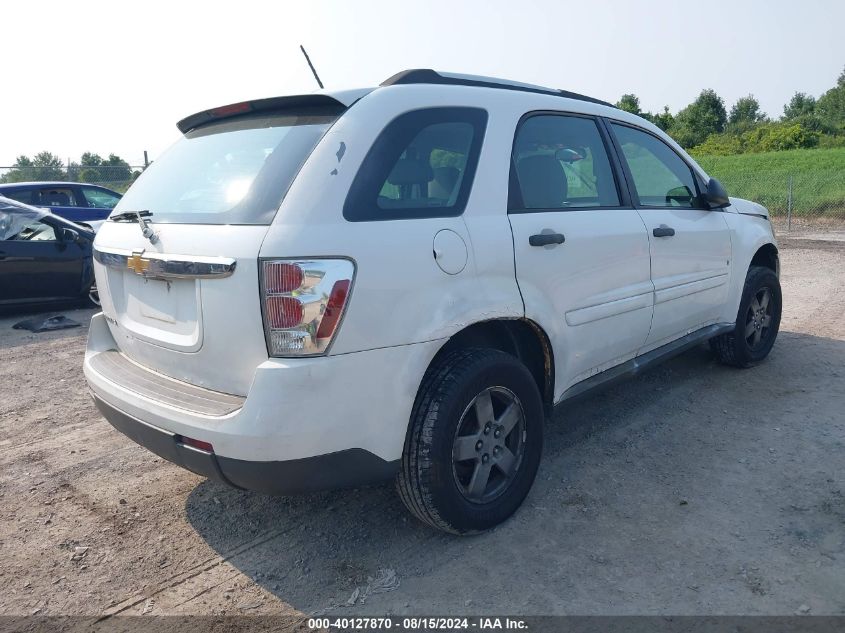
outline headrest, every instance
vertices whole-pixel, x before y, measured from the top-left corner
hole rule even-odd
[[[560,208],[567,197],[568,189],[566,175],[561,165],[552,154],[541,154],[522,158],[517,165],[517,173],[524,203],[527,208]]]
[[[434,181],[449,191],[453,190],[458,180],[461,171],[458,168],[450,166],[433,168],[433,177]]]
[[[69,197],[66,193],[62,192],[49,192],[44,198],[44,202],[49,205],[64,206],[68,206],[70,201]]]
[[[411,159],[405,158],[398,161],[388,177],[388,182],[393,185],[405,185],[422,184],[427,183],[432,180],[434,176],[433,171],[430,165],[427,161],[419,159]]]

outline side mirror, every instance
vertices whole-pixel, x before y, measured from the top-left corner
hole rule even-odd
[[[694,195],[687,186],[681,186],[668,191],[665,198],[666,204],[670,206],[673,201],[677,202],[679,206],[690,206],[693,201]]]
[[[555,159],[562,162],[569,163],[573,163],[584,159],[586,152],[582,154],[575,150],[568,148],[558,149],[555,154]]]
[[[728,193],[720,182],[713,178],[709,179],[705,192],[701,195],[707,206],[711,209],[723,208],[730,205]]]

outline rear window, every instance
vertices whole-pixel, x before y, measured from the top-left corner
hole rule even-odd
[[[227,224],[270,224],[299,169],[322,137],[339,115],[337,110],[320,109],[307,111],[244,116],[205,125],[189,132],[149,166],[127,192],[115,208],[115,213],[148,210],[153,213],[153,223]]]

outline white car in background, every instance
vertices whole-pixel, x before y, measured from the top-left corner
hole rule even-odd
[[[197,473],[237,487],[282,494],[357,485],[395,478],[401,499],[416,516],[435,527],[459,534],[488,530],[514,513],[529,491],[540,462],[543,421],[556,404],[708,340],[721,361],[744,368],[766,358],[776,338],[781,312],[778,253],[767,211],[752,202],[732,199],[669,137],[649,122],[599,101],[564,91],[488,78],[416,70],[399,73],[374,89],[316,93],[241,103],[201,112],[178,123],[183,137],[134,183],[95,238],[95,265],[103,312],[93,318],[83,369],[100,410],[117,429],[161,456]]]

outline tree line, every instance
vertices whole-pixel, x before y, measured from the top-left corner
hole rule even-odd
[[[752,95],[740,98],[728,111],[722,98],[713,89],[704,89],[692,103],[673,115],[667,106],[659,113],[643,112],[640,107],[639,98],[634,94],[624,94],[617,103],[617,107],[647,119],[671,135],[680,145],[696,154],[705,155],[724,155],[820,147],[845,147],[845,69],[838,78],[836,85],[817,98],[797,91],[784,107],[782,115],[775,120],[763,112],[757,99]]]
[[[24,155],[18,156],[10,171],[0,176],[0,183],[9,183],[29,181],[75,181],[95,183],[117,183],[133,181],[141,172],[132,169],[128,162],[113,153],[104,159],[96,153],[86,152],[76,161],[63,162],[57,155],[44,151],[31,157]]]

